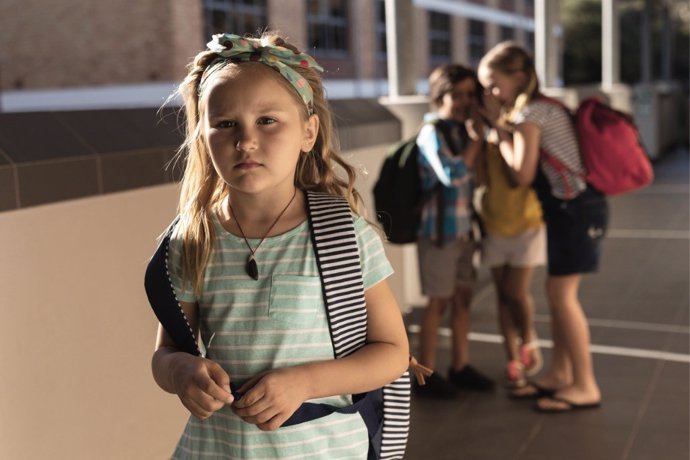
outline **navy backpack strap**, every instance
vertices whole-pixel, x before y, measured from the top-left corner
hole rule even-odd
[[[177,222],[177,217],[169,226],[160,242],[147,267],[145,275],[145,289],[150,304],[159,321],[173,341],[177,349],[198,356],[202,355],[197,343],[197,339],[175,295],[170,278],[168,267],[168,256],[170,237]]]

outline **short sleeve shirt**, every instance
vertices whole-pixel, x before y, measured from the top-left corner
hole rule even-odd
[[[530,103],[514,118],[515,126],[529,121],[540,128],[540,148],[554,157],[566,167],[560,172],[545,160],[541,154],[540,166],[549,183],[552,195],[561,199],[573,199],[586,189],[585,170],[580,154],[574,126],[569,114],[559,105],[538,100]]]
[[[244,268],[249,251],[243,239],[226,232],[214,214],[213,221],[216,237],[216,244],[205,272],[202,294],[196,299],[188,283],[183,283],[181,277],[181,241],[172,238],[170,248],[170,273],[178,300],[199,303],[201,341],[207,346],[207,357],[219,363],[229,374],[234,385],[240,385],[256,374],[269,369],[334,358],[318,270],[306,221],[288,232],[266,239],[255,253],[260,277],[256,281],[247,275]],[[177,459],[232,458],[242,459],[367,458],[368,440],[366,427],[358,414],[335,414],[316,420],[266,433],[235,416],[228,407],[203,421],[190,417],[173,457]],[[381,239],[365,219],[355,216],[355,228],[360,254],[365,290],[389,276],[393,270],[385,255]],[[342,406],[351,404],[351,395],[340,395],[312,401]],[[249,243],[254,247],[260,242],[250,239]]]

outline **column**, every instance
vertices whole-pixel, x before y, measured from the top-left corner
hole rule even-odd
[[[535,0],[534,6],[535,10],[535,66],[538,77],[543,87],[551,87],[563,85],[560,77],[561,59],[560,46],[562,31],[559,21],[560,0]]]
[[[388,55],[388,65],[389,97],[394,99],[400,96],[416,94],[416,89],[415,79],[417,71],[414,56],[413,27],[413,7],[412,0],[385,0],[387,45]]]
[[[610,89],[614,85],[620,83],[620,53],[619,30],[619,21],[617,9],[617,0],[602,0],[602,76],[601,83],[604,90]]]
[[[652,38],[651,31],[651,14],[652,16],[651,0],[645,0],[644,5],[644,10],[642,15],[640,40],[641,58],[641,81],[644,83],[650,83],[652,79],[652,75],[651,42]]]

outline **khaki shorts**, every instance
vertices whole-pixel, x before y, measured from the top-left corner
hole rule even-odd
[[[417,243],[417,248],[422,292],[425,296],[447,298],[452,297],[458,287],[473,287],[477,275],[472,259],[476,249],[476,244],[468,239],[460,239],[446,243],[442,248],[438,248],[433,241],[426,239],[420,239]]]
[[[514,267],[533,267],[545,265],[546,261],[546,232],[544,226],[527,230],[515,236],[509,237],[494,234],[490,234],[485,237],[483,241],[482,263],[489,267],[507,266]]]

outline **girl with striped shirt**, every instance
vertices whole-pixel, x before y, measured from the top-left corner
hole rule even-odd
[[[608,207],[604,196],[584,181],[584,168],[570,115],[561,106],[547,100],[539,91],[539,85],[532,59],[524,49],[512,42],[504,42],[497,45],[482,58],[479,67],[479,78],[485,89],[483,114],[499,134],[499,148],[512,178],[519,186],[532,184],[541,203],[547,231],[548,278],[546,286],[552,321],[553,354],[550,366],[541,378],[513,392],[515,398],[536,397],[538,411],[558,412],[599,407],[602,397],[593,372],[588,324],[577,295],[583,274],[598,270],[600,250],[608,219]]]
[[[174,459],[366,459],[369,445],[367,428],[359,414],[336,413],[296,425],[280,427],[305,400],[340,407],[352,405],[352,394],[364,393],[395,380],[407,369],[409,348],[401,314],[386,280],[392,271],[379,236],[357,212],[362,201],[353,186],[355,173],[334,150],[334,132],[320,77],[321,66],[273,33],[255,39],[224,34],[214,36],[207,49],[197,55],[180,89],[185,105],[187,136],[183,148],[185,167],[179,204],[179,220],[170,239],[169,274],[177,298],[196,337],[200,336],[207,352],[203,358],[178,351],[164,327],[159,327],[152,367],[155,380],[163,390],[177,395],[191,416],[174,453]],[[366,346],[336,361],[322,294],[321,281],[310,238],[305,200],[306,189],[343,196],[350,203],[359,251],[367,314]],[[335,174],[336,165],[345,172],[344,179]]]

